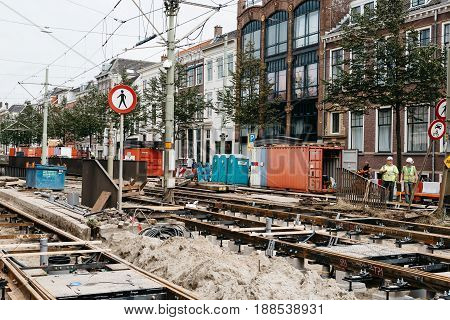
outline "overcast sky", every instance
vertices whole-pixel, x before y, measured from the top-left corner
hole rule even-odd
[[[94,66],[134,46],[138,41],[155,32],[144,17],[132,18],[141,15],[132,0],[122,0],[105,20],[106,16],[120,0],[0,0],[0,101],[14,104],[37,98],[42,94],[42,85],[23,84],[26,90],[16,83],[21,82],[43,83],[46,65],[51,64],[49,68],[49,83],[53,85],[63,84],[72,87],[91,80],[100,70],[101,66]],[[198,31],[182,43],[197,43],[212,37],[214,25],[222,25],[225,33],[236,29],[236,20],[237,0],[191,0],[191,2],[213,5],[230,3],[227,7],[222,9],[208,20],[202,32]],[[182,5],[179,13],[177,35],[181,36],[203,21],[209,15],[210,9]],[[164,50],[160,40],[156,39],[141,46],[143,49],[128,51],[120,56],[124,58],[140,59],[148,61],[158,61]],[[148,17],[160,32],[166,29],[166,24],[162,9],[164,0],[135,0],[146,13],[153,11]],[[33,23],[44,28],[44,33],[37,27]],[[108,41],[109,35],[117,28],[114,34]],[[73,48],[76,52],[67,50],[78,42]],[[17,12],[5,7],[6,4]],[[117,21],[128,21],[123,23]]]

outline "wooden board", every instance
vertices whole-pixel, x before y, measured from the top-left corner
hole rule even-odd
[[[157,212],[168,212],[175,211],[184,210],[184,206],[156,206],[140,205],[124,204],[122,208],[125,209],[144,209],[151,210]]]
[[[92,213],[96,213],[102,211],[105,205],[111,195],[111,192],[106,191],[102,191],[102,192],[94,205],[91,211]]]

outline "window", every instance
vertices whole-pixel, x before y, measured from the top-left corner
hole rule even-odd
[[[206,129],[206,138],[209,139],[211,138],[211,130],[210,129]]]
[[[234,58],[233,54],[229,54],[227,57],[227,75],[230,76],[234,70],[234,62],[233,60]]]
[[[351,130],[350,134],[351,138],[350,145],[351,149],[356,149],[360,152],[364,151],[363,150],[364,133],[363,130],[363,121],[364,117],[362,112],[351,112],[350,117],[350,122]]]
[[[334,134],[339,134],[340,132],[340,113],[334,112],[335,113],[331,113],[331,133]]]
[[[187,70],[187,86],[190,87],[194,85],[194,68],[192,68]]]
[[[317,44],[319,40],[319,1],[315,0],[309,0],[297,7],[294,13],[295,17],[294,24],[294,44],[293,42],[294,49],[306,46],[313,44]]]
[[[212,81],[213,79],[213,63],[210,59],[207,63],[207,79],[208,81]]]
[[[378,112],[378,152],[382,153],[383,152],[391,152],[391,144],[392,122],[392,108],[385,108],[383,109],[379,109]]]
[[[419,31],[419,44],[421,47],[430,45],[431,39],[431,30],[429,27],[428,29],[424,29]]]
[[[267,65],[268,78],[268,82],[273,85],[272,89],[275,97],[281,97],[282,99],[286,99],[286,89],[287,85],[286,70],[286,62],[284,58],[277,60],[268,62]]]
[[[427,149],[427,141],[428,111],[428,107],[419,106],[417,107],[409,107],[407,110],[407,152],[425,152]]]
[[[339,78],[342,72],[343,68],[343,63],[344,53],[343,49],[339,49],[331,51],[331,79],[333,80]]]
[[[419,6],[425,4],[426,0],[411,0],[411,7],[414,7]]]
[[[219,57],[218,59],[217,57],[217,69],[218,79],[223,78],[224,74],[224,67],[223,63],[224,65],[223,57]]]
[[[450,42],[450,24],[445,24],[443,28],[443,47],[446,47]]]
[[[212,104],[213,98],[213,94],[212,92],[208,92],[207,94],[206,92],[206,101]],[[206,110],[206,118],[211,118],[212,116],[212,109],[211,107],[207,107]]]
[[[203,65],[201,65],[196,68],[196,84],[198,85],[202,84],[203,80]]]
[[[278,54],[283,53],[287,51],[287,23],[288,15],[286,11],[278,11],[268,18],[266,22],[266,56],[272,56]]]
[[[294,57],[294,62],[293,85],[293,89],[294,97],[298,98],[314,96],[317,96],[318,92],[318,60],[317,51],[312,51]]]
[[[261,22],[256,20],[248,22],[242,30],[242,40],[243,50],[247,51],[250,50],[253,52],[254,57],[258,58],[260,57],[261,41]]]
[[[373,10],[375,9],[375,5],[374,1],[372,1],[364,4],[358,5],[351,8],[351,15],[352,19],[357,16],[362,15],[372,14]]]

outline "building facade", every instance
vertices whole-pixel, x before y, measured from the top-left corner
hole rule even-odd
[[[265,127],[265,138],[284,136],[293,138],[297,143],[316,142],[321,133],[319,130],[321,121],[318,111],[319,79],[320,60],[319,55],[321,16],[321,0],[289,0],[285,1],[269,0],[258,1],[246,0],[240,0],[238,6],[237,29],[237,52],[247,49],[251,43],[255,57],[261,58],[266,67],[267,79],[273,86],[274,94],[280,98],[279,111],[281,125]]]
[[[378,170],[385,163],[386,157],[391,156],[396,157],[397,142],[395,138],[395,114],[390,106],[386,106],[365,113],[334,111],[324,112],[323,133],[323,142],[339,144],[349,149],[358,150],[358,160],[360,166],[367,161],[373,169]],[[450,43],[450,0],[406,0],[405,4],[409,11],[404,30],[417,30],[421,45],[435,44],[444,48]],[[431,141],[428,137],[428,126],[435,119],[434,108],[418,106],[401,111],[402,158],[404,162],[407,157],[413,157],[417,169],[421,168]],[[323,30],[321,48],[321,53],[324,57],[323,72],[323,79],[330,80],[338,72],[344,57],[348,57],[349,53],[342,50],[339,45],[341,24],[351,18],[351,12],[363,13],[366,8],[372,8],[377,5],[375,0],[341,1],[341,8],[345,8],[340,17],[336,17],[336,24],[327,30]],[[436,143],[431,154],[424,167],[423,178],[432,181],[440,181],[444,157],[444,146],[442,141]],[[320,92],[320,101],[325,93],[324,87]]]

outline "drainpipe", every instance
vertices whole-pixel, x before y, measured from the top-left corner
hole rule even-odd
[[[438,41],[437,40],[438,33],[437,32],[437,27],[438,27],[437,23],[438,15],[438,11],[436,10],[434,10],[434,42],[437,46]],[[434,144],[432,146],[432,180],[434,183],[435,179],[435,145],[434,141],[430,143]],[[431,114],[434,114],[432,111]]]
[[[327,60],[326,57],[326,42],[324,38],[323,41],[323,80],[326,80]],[[323,138],[325,134],[325,105],[322,101],[322,144],[324,141],[323,142],[324,139]],[[323,90],[323,98],[325,98],[326,90],[326,86],[322,84]]]

